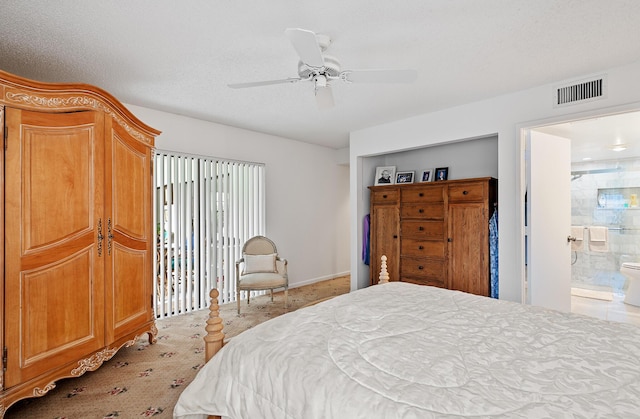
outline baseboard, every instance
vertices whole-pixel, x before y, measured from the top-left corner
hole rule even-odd
[[[300,282],[296,282],[295,284],[291,283],[289,285],[289,289],[291,289],[309,285],[320,282],[348,275],[350,275],[350,271],[345,271],[345,272],[319,277],[307,280]]]

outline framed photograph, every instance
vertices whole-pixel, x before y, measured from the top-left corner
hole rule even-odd
[[[429,182],[433,181],[433,176],[434,170],[432,169],[423,169],[421,173],[420,182]]]
[[[447,180],[448,178],[448,167],[445,167],[441,168],[436,168],[435,171],[435,181],[440,181]]]
[[[396,171],[396,166],[383,166],[378,168],[377,166],[375,176],[375,181],[374,185],[394,184]]]
[[[414,181],[414,171],[398,171],[396,174],[396,184],[407,183],[413,183]]]

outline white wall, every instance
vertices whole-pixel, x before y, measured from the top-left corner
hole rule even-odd
[[[350,238],[349,221],[349,167],[339,163],[340,156],[337,150],[256,132],[204,121],[132,105],[126,105],[140,120],[163,132],[156,140],[156,148],[160,149],[235,160],[265,163],[267,236],[274,240],[281,255],[288,260],[290,286],[295,287],[348,273],[350,268],[349,255]]]
[[[608,78],[608,93],[605,99],[561,108],[552,107],[553,87],[563,81],[490,99],[353,132],[350,137],[351,204],[352,253],[351,258],[352,290],[367,276],[366,267],[359,262],[362,226],[359,221],[368,211],[365,198],[370,175],[363,167],[364,157],[472,138],[498,134],[499,224],[500,298],[514,301],[521,301],[522,264],[521,163],[520,129],[526,126],[576,119],[624,110],[640,109],[640,62],[632,65],[610,69],[599,73],[606,73]],[[581,80],[590,76],[581,74],[566,81]]]

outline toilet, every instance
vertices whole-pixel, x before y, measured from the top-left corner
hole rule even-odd
[[[636,306],[640,306],[640,263],[623,263],[620,272],[623,275],[629,280],[629,284],[626,292],[624,302],[628,304]]]

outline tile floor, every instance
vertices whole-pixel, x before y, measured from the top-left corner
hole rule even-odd
[[[623,303],[624,298],[624,294],[617,293],[613,293],[613,301],[608,301],[591,298],[580,297],[572,295],[571,300],[572,312],[607,320],[634,324],[640,326],[640,307]]]

